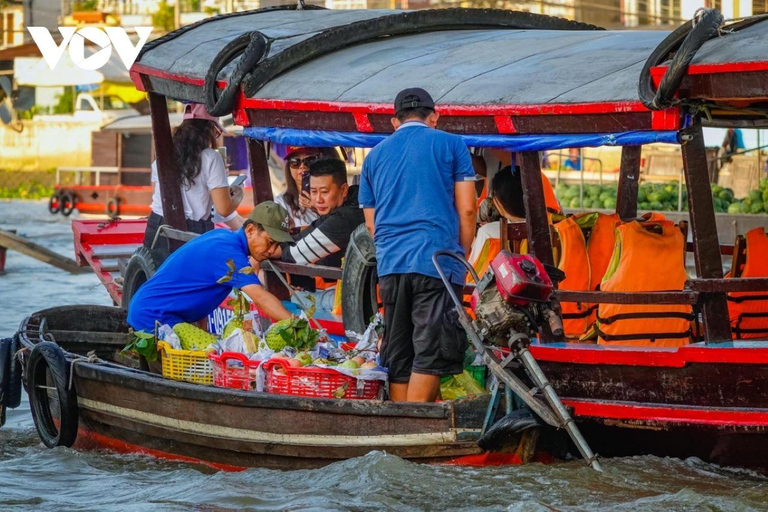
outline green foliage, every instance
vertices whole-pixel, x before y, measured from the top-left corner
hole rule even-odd
[[[157,345],[155,337],[153,333],[147,333],[142,330],[133,332],[133,339],[123,348],[122,353],[129,352],[133,352],[139,355],[144,356],[147,361],[152,362],[157,361]]]
[[[84,12],[94,12],[98,10],[98,0],[81,0],[74,3],[74,11]]]
[[[71,87],[65,87],[63,93],[57,96],[58,102],[53,109],[53,114],[72,114],[74,111],[74,104],[75,98],[74,89]]]
[[[307,320],[296,318],[291,318],[277,322],[271,326],[266,335],[265,340],[269,348],[275,351],[279,351],[288,346],[301,350],[311,350],[317,342],[319,332],[311,328]]]
[[[158,5],[158,9],[152,16],[152,26],[165,32],[169,32],[174,30],[174,7],[165,0],[161,0]]]
[[[0,199],[23,199],[27,200],[42,199],[46,199],[53,195],[55,190],[53,186],[46,186],[41,184],[35,180],[26,182],[14,187],[4,187],[0,186]]]

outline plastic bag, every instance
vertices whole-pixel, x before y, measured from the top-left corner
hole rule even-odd
[[[166,342],[170,345],[172,349],[181,350],[182,348],[181,343],[179,338],[170,325],[164,324],[158,328],[157,333],[158,339]]]
[[[350,342],[355,341],[356,345],[354,350],[359,351],[378,351],[379,333],[381,327],[383,327],[383,318],[381,313],[376,313],[372,321],[367,327],[364,333],[360,334],[350,330],[344,332]]]
[[[478,384],[468,371],[464,370],[462,373],[452,376],[445,382],[441,384],[440,389],[443,400],[453,400],[479,394],[484,394],[485,390]]]

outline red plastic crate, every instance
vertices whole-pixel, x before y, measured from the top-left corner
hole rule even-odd
[[[266,391],[270,393],[323,398],[339,398],[336,394],[337,390],[346,386],[343,398],[352,399],[374,399],[378,397],[382,382],[381,380],[363,381],[340,373],[334,370],[314,367],[293,367],[278,358],[264,362],[264,369],[266,373]]]
[[[257,375],[257,371],[262,361],[254,361],[247,358],[244,354],[235,352],[224,352],[220,355],[212,354],[209,357],[213,365],[213,384],[217,387],[223,387],[247,390],[255,390]],[[230,365],[229,361],[235,361],[239,364]]]

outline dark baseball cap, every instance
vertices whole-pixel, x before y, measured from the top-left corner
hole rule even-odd
[[[429,93],[423,89],[419,88],[409,88],[401,91],[397,94],[394,104],[395,112],[398,113],[402,110],[412,108],[422,107],[434,110],[435,109],[435,105],[434,101]]]
[[[293,239],[288,231],[288,213],[283,207],[272,201],[265,201],[260,203],[253,209],[248,218],[254,222],[261,225],[270,237],[276,242],[292,242]]]

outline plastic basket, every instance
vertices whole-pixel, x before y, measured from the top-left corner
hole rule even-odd
[[[484,390],[486,386],[486,373],[487,367],[482,365],[472,365],[470,366],[466,366],[465,369]]]
[[[281,360],[272,359],[264,363],[264,368],[266,375],[266,391],[270,393],[322,398],[373,399],[378,397],[382,382],[378,380],[362,380],[342,374],[331,369],[308,367],[293,367]]]
[[[185,381],[200,384],[211,385],[213,382],[213,368],[208,353],[201,351],[197,351],[179,350],[171,348],[170,344],[164,341],[158,341],[158,348],[161,359],[163,376],[171,379]]]
[[[213,366],[213,386],[249,390],[256,390],[257,371],[262,361],[253,361],[247,358],[244,354],[235,352],[224,352],[220,355],[212,354],[209,357]]]

